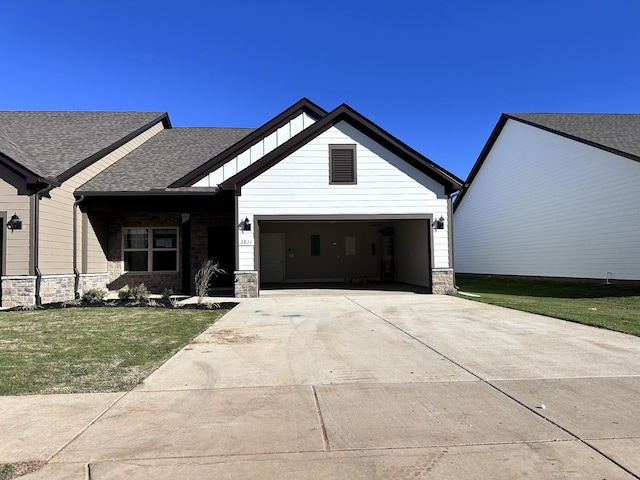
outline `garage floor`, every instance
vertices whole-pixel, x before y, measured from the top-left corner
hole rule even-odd
[[[450,297],[418,294],[412,292],[277,290],[242,303],[128,394],[104,399],[105,408],[52,451],[50,461],[40,472],[23,478],[302,478],[398,479],[421,478],[456,479],[572,478],[591,479],[640,478],[640,338]],[[0,457],[10,451],[8,434],[0,434]],[[52,415],[44,403],[32,411],[37,415]],[[5,397],[1,402],[19,402],[19,397]]]

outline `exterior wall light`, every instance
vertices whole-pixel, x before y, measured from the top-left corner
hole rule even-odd
[[[444,225],[445,219],[441,216],[440,218],[434,221],[432,225],[434,229],[444,229]]]
[[[238,225],[238,229],[243,232],[247,231],[251,231],[251,224],[247,216],[245,219],[241,221]]]
[[[6,225],[7,229],[13,232],[15,230],[21,230],[22,228],[22,222],[15,212],[14,214],[11,218],[7,223]]]

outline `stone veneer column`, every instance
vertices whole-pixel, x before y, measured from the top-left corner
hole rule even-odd
[[[235,278],[234,283],[234,296],[237,298],[254,298],[259,296],[258,275],[258,271],[234,271]]]
[[[432,269],[432,294],[447,294],[451,293],[455,291],[454,274],[454,270],[449,268],[445,269]]]

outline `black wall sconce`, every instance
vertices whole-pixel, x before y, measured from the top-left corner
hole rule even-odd
[[[12,231],[17,230],[21,230],[22,228],[22,222],[15,212],[14,214],[9,221],[8,221],[6,226],[8,230]]]
[[[247,216],[245,219],[241,221],[238,225],[238,229],[243,232],[246,231],[251,231],[251,224]]]
[[[441,215],[441,217],[433,222],[433,224],[432,224],[434,229],[444,229],[444,224],[445,220]]]

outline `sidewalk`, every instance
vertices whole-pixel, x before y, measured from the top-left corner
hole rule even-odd
[[[45,467],[24,479],[209,478],[388,478],[502,479],[525,478],[639,478],[640,462],[640,338],[450,297],[393,292],[274,295],[245,300],[128,394],[51,396],[47,403],[35,397],[0,398],[3,425],[14,425],[14,435],[0,433],[0,460],[6,461],[5,439],[22,436],[23,445],[35,445],[21,455],[50,460]],[[30,425],[21,432],[18,426],[30,416]]]

